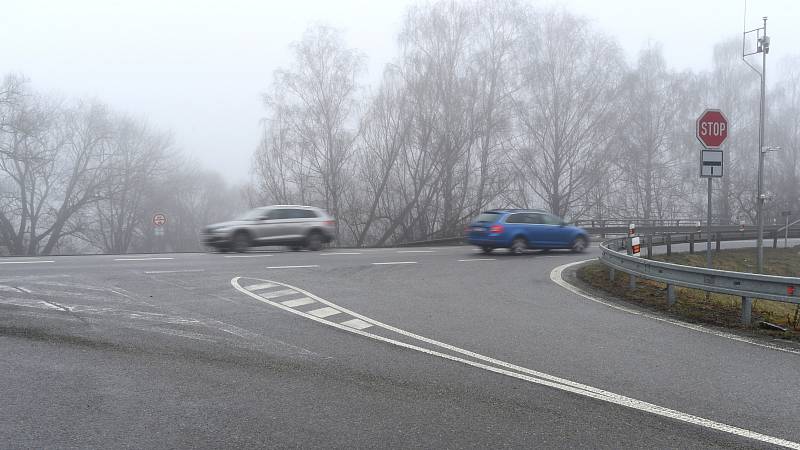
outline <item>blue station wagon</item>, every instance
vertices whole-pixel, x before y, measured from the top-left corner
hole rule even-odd
[[[582,252],[588,247],[589,239],[586,231],[581,228],[567,224],[560,218],[542,210],[507,209],[509,210],[492,210],[486,211],[479,215],[466,229],[467,239],[469,243],[480,247],[484,253],[490,253],[496,248],[509,248],[512,254],[519,255],[523,253],[528,249],[570,249],[576,252]]]

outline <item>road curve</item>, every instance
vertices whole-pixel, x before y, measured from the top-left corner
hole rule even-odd
[[[463,246],[413,249],[333,249],[321,252],[255,252],[241,255],[199,254],[0,258],[0,361],[0,385],[7,405],[0,413],[0,438],[11,447],[117,446],[180,447],[258,446],[349,447],[401,446],[432,447],[544,446],[551,447],[796,447],[800,439],[800,356],[753,345],[615,309],[573,293],[550,280],[554,267],[596,256],[596,248],[582,255],[554,251],[514,257],[501,253],[486,256]]]

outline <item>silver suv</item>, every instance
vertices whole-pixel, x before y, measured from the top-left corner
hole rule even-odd
[[[285,245],[296,251],[305,248],[315,251],[321,249],[323,244],[330,242],[335,238],[335,220],[323,210],[315,207],[294,205],[274,205],[254,209],[234,221],[209,225],[202,230],[201,239],[204,245],[224,251],[245,252],[250,246],[264,246]]]

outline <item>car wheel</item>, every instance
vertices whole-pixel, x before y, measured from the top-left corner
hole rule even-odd
[[[573,252],[578,253],[583,253],[588,246],[588,242],[586,238],[582,236],[577,236],[573,242],[571,248]]]
[[[523,237],[516,237],[512,242],[510,250],[513,255],[522,255],[528,247],[527,242]]]
[[[322,235],[318,232],[313,232],[306,238],[306,246],[309,250],[314,251],[319,251],[322,247]]]
[[[300,251],[302,248],[302,246],[296,245],[292,245],[288,248],[292,251]]]
[[[485,246],[484,245],[481,249],[483,254],[491,254],[494,249],[493,247]]]
[[[240,231],[234,235],[231,247],[234,252],[241,253],[246,252],[250,245],[250,240],[248,235],[244,232]]]

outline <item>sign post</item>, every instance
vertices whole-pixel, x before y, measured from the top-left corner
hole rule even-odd
[[[154,226],[154,235],[156,236],[158,243],[158,251],[164,251],[163,241],[164,231],[164,226],[167,222],[166,214],[161,213],[155,213],[152,219],[152,222]]]
[[[723,177],[723,156],[722,151],[718,150],[727,137],[728,131],[728,123],[726,117],[719,109],[706,109],[698,118],[696,122],[696,136],[704,148],[701,152],[700,178],[708,178],[707,207],[707,250],[706,261],[708,269],[712,267],[711,243],[712,201],[712,178]]]

